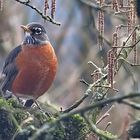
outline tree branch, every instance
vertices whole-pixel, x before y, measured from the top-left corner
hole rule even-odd
[[[38,13],[43,19],[52,23],[56,25],[59,25],[60,27],[60,23],[59,23],[55,21],[49,16],[44,15],[43,12],[42,12],[34,6],[29,4],[30,2],[30,0],[24,1],[18,0],[14,0],[18,2],[19,2],[19,3],[27,6],[28,7],[29,7]]]
[[[84,95],[81,99],[77,100],[74,104],[67,109],[61,112],[66,113],[67,113],[78,107],[88,96],[89,95],[85,94]]]
[[[108,104],[114,102],[123,103],[124,98],[125,99],[128,99],[133,98],[140,97],[140,93],[133,93],[126,95],[122,96],[118,96],[110,98],[103,100],[101,100],[91,105],[87,106],[84,108],[78,109],[69,113],[65,114],[61,116],[62,118],[59,119],[62,120],[63,117],[66,118],[64,117],[69,116],[80,113],[84,113],[95,108]],[[136,109],[140,110],[140,108],[137,108],[133,106],[130,106]]]
[[[65,113],[61,115],[60,116],[60,117],[49,124],[45,125],[37,131],[31,139],[32,140],[37,140],[35,139],[41,135],[41,134],[50,130],[50,128],[51,128],[55,125],[56,125],[61,121],[73,115],[78,114],[83,114],[88,111],[91,110],[92,110],[103,105],[104,105],[114,102],[123,103],[123,100],[133,98],[140,97],[140,93],[131,93],[127,95],[113,97],[108,99],[102,100],[100,100],[100,101],[93,104],[80,109],[75,110],[71,112]],[[136,108],[133,106],[130,107],[134,107],[136,109],[140,110],[140,108]]]

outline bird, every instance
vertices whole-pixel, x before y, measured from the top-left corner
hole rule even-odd
[[[4,96],[5,94],[6,96],[6,92],[10,92],[13,95],[19,98],[22,98],[27,99],[25,103],[26,108],[27,107],[31,107],[34,102],[50,88],[53,82],[56,75],[58,64],[57,57],[53,48],[48,38],[47,33],[45,29],[40,23],[36,22],[33,22],[26,25],[21,25],[22,30],[23,29],[24,33],[24,37],[22,43],[13,49],[8,55],[5,61],[3,68],[2,73],[4,76],[4,78],[1,86],[1,90]]]

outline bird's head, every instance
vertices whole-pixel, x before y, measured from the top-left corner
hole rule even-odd
[[[46,31],[42,25],[38,23],[32,23],[28,24],[26,26],[22,25],[21,24],[21,28],[24,30],[25,36],[25,37],[23,41],[23,44],[38,45],[47,44],[49,40],[47,35]]]

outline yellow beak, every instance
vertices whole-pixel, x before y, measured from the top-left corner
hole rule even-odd
[[[31,32],[27,26],[23,25],[19,26],[26,32]]]

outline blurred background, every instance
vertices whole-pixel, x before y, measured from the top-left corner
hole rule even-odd
[[[8,1],[4,1],[3,9],[0,13],[0,71],[1,71],[5,59],[8,53],[15,47],[22,42],[23,34],[22,30],[20,27],[21,24],[27,24],[31,22],[38,22],[42,23],[45,27],[47,31],[50,40],[56,52],[58,58],[59,66],[55,80],[51,88],[49,89],[48,94],[43,95],[39,100],[43,102],[47,101],[58,106],[58,108],[63,107],[63,109],[68,107],[81,97],[82,97],[87,87],[84,84],[80,83],[80,79],[84,78],[88,83],[93,83],[92,78],[90,75],[95,69],[95,68],[87,64],[88,61],[92,61],[98,66],[102,68],[107,64],[107,51],[112,47],[108,44],[112,42],[112,35],[115,30],[115,27],[120,24],[125,24],[125,18],[115,16],[109,12],[105,12],[105,39],[108,41],[104,41],[104,46],[102,51],[100,51],[98,46],[97,15],[97,8],[94,7],[95,1],[93,0],[56,0],[56,7],[55,20],[61,23],[61,27],[48,22],[44,22],[40,15],[39,15],[33,10],[12,0],[13,1]],[[140,80],[139,71],[139,67],[131,67],[127,64],[121,68],[119,72],[115,78],[116,81],[115,88],[119,90],[118,94],[126,94],[134,91],[139,91],[139,78]],[[115,104],[114,108],[110,111],[111,113],[110,117],[108,117],[106,121],[111,120],[113,124],[110,126],[109,130],[114,133],[121,133],[124,126],[131,118],[127,113],[136,113],[131,109],[127,106]],[[38,8],[43,11],[44,7],[44,1],[32,0],[32,4]],[[80,107],[84,106],[89,103],[91,97],[89,97]],[[122,34],[121,41],[126,39],[127,35]],[[116,93],[110,91],[114,96]],[[127,59],[131,61],[131,56]],[[47,14],[50,14],[49,10]],[[106,1],[109,3],[110,1]]]

